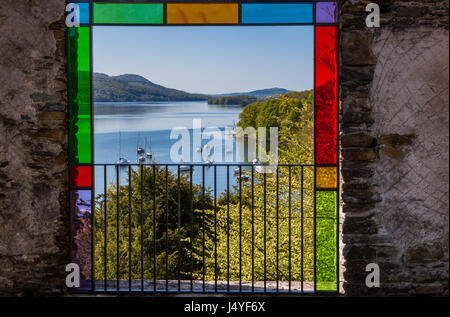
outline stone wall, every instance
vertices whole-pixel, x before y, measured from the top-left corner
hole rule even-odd
[[[349,295],[379,295],[448,294],[449,206],[448,202],[449,116],[449,66],[448,1],[378,1],[381,8],[381,28],[366,29],[364,8],[368,1],[350,1],[341,3],[341,64],[342,132],[343,220],[343,260],[344,268],[343,291]],[[365,265],[372,262],[380,265],[381,287],[368,289],[365,285]]]
[[[0,5],[0,295],[22,295],[59,294],[63,291],[64,271],[65,265],[68,261],[68,241],[67,166],[67,99],[66,94],[64,0],[31,1],[1,0]]]

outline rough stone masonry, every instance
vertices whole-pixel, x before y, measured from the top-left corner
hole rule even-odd
[[[341,97],[342,105],[341,137],[342,153],[341,170],[343,178],[342,192],[343,210],[343,291],[348,295],[379,295],[448,294],[449,204],[448,200],[449,182],[448,170],[449,158],[449,62],[448,1],[377,1],[381,8],[381,29],[366,29],[364,8],[369,1],[350,1],[341,1],[340,13],[341,23]],[[365,266],[369,263],[376,263],[380,265],[381,288],[367,288],[365,284]]]
[[[67,186],[68,175],[67,134],[67,100],[64,10],[65,5],[63,0],[35,1],[23,1],[8,0],[0,2],[0,295],[22,295],[59,294],[63,292],[64,271],[69,252]]]
[[[448,1],[409,1],[387,0],[373,1],[381,5],[381,29],[365,28],[365,5],[370,1],[342,0],[340,5],[341,99],[341,115],[342,233],[342,292],[350,296],[381,295],[448,294],[448,143],[449,139],[448,122]],[[67,101],[64,8],[64,0],[30,1],[1,0],[0,8],[0,295],[36,295],[63,294],[64,268],[69,259],[68,210]],[[375,262],[381,266],[381,287],[368,289],[365,285],[365,264]]]

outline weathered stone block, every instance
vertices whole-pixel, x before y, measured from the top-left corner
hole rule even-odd
[[[376,158],[376,154],[374,150],[369,148],[344,148],[342,151],[342,155],[345,160],[356,161],[370,161],[375,159]]]
[[[343,31],[342,34],[342,39],[341,41],[342,45],[341,49],[342,53],[342,63],[345,65],[373,65],[376,63],[376,59],[371,49],[372,35],[370,32],[347,32]]]
[[[349,134],[342,136],[341,140],[343,148],[344,147],[371,147],[375,145],[376,140],[374,137],[364,133],[358,133],[356,134]]]

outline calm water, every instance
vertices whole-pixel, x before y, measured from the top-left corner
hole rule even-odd
[[[223,140],[227,139],[227,149],[223,141],[222,148],[223,161],[228,160],[235,162],[234,158],[236,150],[236,144],[233,137],[224,133],[226,127],[237,123],[242,107],[208,105],[206,101],[196,101],[192,102],[139,102],[117,103],[95,103],[94,129],[95,133],[95,163],[116,163],[120,157],[128,159],[132,163],[137,163],[138,156],[136,152],[137,147],[145,148],[145,152],[151,151],[154,163],[174,163],[170,157],[170,148],[177,140],[170,140],[171,129],[182,126],[188,128],[192,139],[192,134],[193,119],[201,119],[202,128],[215,127],[221,129]],[[217,194],[223,192],[227,186],[227,167],[217,167]],[[96,168],[96,194],[103,192],[103,168]],[[213,167],[205,167],[205,175],[206,185],[213,188]],[[197,184],[202,183],[202,167],[194,167],[193,182]],[[233,172],[236,166],[229,166],[229,172],[230,188],[236,184],[236,177]],[[108,176],[108,182],[116,180],[114,167],[110,167],[107,172]],[[121,173],[121,182],[126,180],[126,167]],[[191,147],[191,156],[199,154]],[[202,143],[202,147],[210,140],[204,139]],[[225,152],[232,148],[234,153]],[[176,168],[170,169],[176,174]]]

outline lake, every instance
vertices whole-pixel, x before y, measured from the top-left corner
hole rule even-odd
[[[186,102],[95,102],[94,107],[94,162],[98,164],[111,163],[116,163],[120,157],[126,158],[131,163],[138,163],[138,155],[136,151],[138,147],[145,148],[145,152],[151,151],[155,163],[164,164],[179,163],[171,161],[170,154],[170,148],[178,140],[170,138],[171,129],[182,126],[188,128],[192,139],[193,119],[201,119],[202,128],[216,127],[221,130],[223,140],[227,139],[232,145],[233,153],[226,153],[231,147],[225,147],[225,141],[222,146],[223,159],[234,161],[234,155],[237,146],[234,137],[225,134],[225,127],[235,125],[238,121],[242,108],[238,106],[226,106],[208,105],[206,101],[188,101]],[[225,191],[227,187],[227,167],[217,167],[217,194]],[[96,194],[103,192],[103,168],[96,168],[95,174]],[[206,186],[213,188],[214,167],[206,167],[205,174]],[[202,167],[194,167],[193,181],[196,185],[202,183]],[[229,166],[230,189],[238,183],[234,174],[235,166]],[[115,172],[114,167],[109,167],[107,172],[108,176],[108,182],[115,181]],[[121,182],[126,180],[126,167],[121,173]],[[202,143],[202,149],[209,140],[204,139]],[[191,157],[197,152],[191,147]],[[171,171],[176,173],[177,169],[173,167]],[[151,163],[147,159],[145,163]]]

